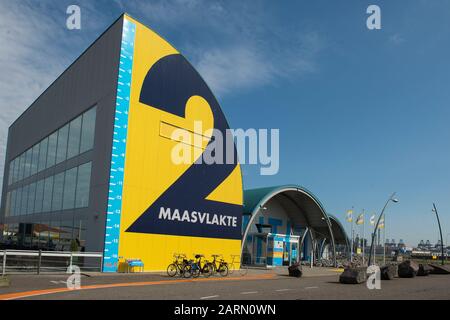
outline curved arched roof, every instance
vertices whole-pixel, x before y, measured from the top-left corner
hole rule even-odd
[[[311,228],[314,232],[327,237],[333,238],[331,223],[325,210],[322,204],[314,194],[302,186],[296,185],[283,185],[270,187],[254,189],[244,191],[244,214],[254,216],[261,207],[270,200],[275,199],[286,209],[286,212],[295,213],[301,212],[301,214],[291,214],[290,218],[294,224]]]
[[[332,227],[334,238],[336,244],[347,245],[348,247],[349,243],[349,239],[342,224],[341,223],[335,216],[328,213],[328,216],[330,220]]]

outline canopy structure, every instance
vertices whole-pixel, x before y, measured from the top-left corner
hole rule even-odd
[[[306,234],[308,231],[312,242],[312,248],[318,248],[317,243],[326,239],[330,244],[335,266],[336,264],[336,242],[341,243],[348,242],[345,232],[338,220],[334,217],[328,215],[322,204],[314,194],[302,186],[296,185],[283,185],[278,186],[254,189],[244,191],[244,222],[242,248],[242,252],[250,252],[254,246],[249,243],[252,241],[252,235],[259,235],[265,233],[261,230],[265,228],[267,234],[281,234],[287,237],[297,237],[301,239],[298,244],[300,251]],[[269,251],[274,250],[268,243]],[[283,257],[289,254],[291,252],[284,252]],[[285,244],[283,244],[283,250],[290,250],[285,248]]]

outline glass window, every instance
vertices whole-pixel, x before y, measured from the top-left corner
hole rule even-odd
[[[84,251],[86,236],[86,227],[87,221],[85,220],[79,219],[75,219],[74,224],[74,230],[73,237],[76,241],[80,243],[79,246],[80,246],[79,251]]]
[[[31,148],[27,150],[25,154],[25,171],[24,178],[26,178],[30,176],[31,175],[31,171],[32,155],[32,150]]]
[[[16,190],[13,190],[11,193],[11,197],[10,204],[11,202],[10,209],[10,216],[14,216],[15,214],[15,206],[16,194]]]
[[[61,250],[64,251],[73,251],[70,249],[74,249],[75,252],[79,250],[75,250],[77,246],[73,243],[72,239],[73,227],[73,220],[65,220],[61,222],[60,231],[60,242]]]
[[[21,198],[22,188],[19,188],[15,191],[17,191],[15,202],[15,216],[20,215],[21,203]]]
[[[47,157],[46,168],[48,168],[55,165],[56,161],[56,157],[57,143],[58,132],[57,131],[55,132],[49,136],[48,145],[48,150]]]
[[[37,144],[33,146],[32,151],[32,158],[31,171],[31,175],[32,175],[36,174],[38,170],[39,152],[39,144]]]
[[[53,191],[52,206],[52,211],[58,211],[62,209],[62,203],[63,197],[62,199],[63,194],[64,180],[64,173],[66,172],[63,172],[56,175],[55,174]]]
[[[67,148],[68,133],[69,129],[69,125],[67,124],[62,128],[58,130],[57,154],[56,158],[56,162],[57,164],[65,160],[66,160]]]
[[[11,238],[12,244],[17,244],[18,238],[17,240],[18,228],[18,224],[16,223],[14,224],[10,224],[8,228],[9,230],[9,235]]]
[[[7,192],[5,207],[5,215],[7,218],[10,214],[11,202],[11,192]]]
[[[24,171],[24,159],[23,154],[19,156],[19,166],[18,177],[18,181],[22,180]]]
[[[82,118],[80,115],[79,117],[71,121],[69,125],[69,133],[68,144],[67,159],[69,159],[79,154],[80,146],[80,138],[81,128]]]
[[[21,180],[21,176],[22,170],[21,165],[22,167],[22,160],[21,156],[18,156],[16,159],[17,163],[16,168],[16,182]]]
[[[42,212],[43,199],[44,195],[44,180],[40,180],[37,182],[36,191],[35,201],[34,208],[34,213],[38,213]]]
[[[13,176],[14,165],[14,161],[10,161],[9,165],[9,169],[8,184],[9,186],[12,182]]]
[[[12,179],[12,183],[15,183],[16,182],[17,172],[18,162],[16,157],[13,161],[13,168]]]
[[[81,139],[80,153],[82,153],[87,151],[93,148],[95,132],[96,111],[96,107],[94,107],[89,110],[83,114],[82,128]]]
[[[78,208],[87,207],[89,203],[90,175],[91,177],[91,162],[79,166],[78,171],[78,175],[76,191],[76,196],[75,207]]]
[[[39,172],[45,169],[46,167],[47,149],[48,145],[48,138],[46,138],[40,142],[39,160],[38,165],[38,172]]]
[[[45,221],[40,224],[39,243],[39,247],[42,248],[47,248],[49,239],[49,233],[48,231],[50,226],[50,222],[49,221]]]
[[[13,161],[15,162],[14,169],[14,173],[13,182],[17,182],[18,181],[19,173],[19,157],[15,157],[17,158]]]
[[[60,221],[58,220],[52,220],[50,225],[51,227],[51,231],[50,229],[49,233],[48,250],[56,250],[57,247],[59,243],[60,232],[59,227],[60,229]]]
[[[42,212],[47,212],[51,211],[52,198],[53,182],[53,176],[50,176],[45,179],[44,185],[44,189],[43,206]]]
[[[28,198],[27,210],[27,214],[32,214],[34,211],[34,205],[36,189],[36,183],[32,183],[29,187]]]
[[[77,177],[77,167],[76,167],[66,171],[64,186],[63,208],[64,210],[66,209],[70,209],[74,208],[75,202],[76,181]]]
[[[22,191],[21,206],[20,215],[25,215],[27,211],[28,197],[28,193],[29,185],[27,185],[23,187]]]

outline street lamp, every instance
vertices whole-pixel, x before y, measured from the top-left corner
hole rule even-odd
[[[433,203],[433,207],[432,212],[433,212],[437,215],[436,216],[438,223],[440,235],[441,241],[441,264],[443,265],[445,264],[444,259],[444,244],[443,239],[441,226],[439,218],[437,209],[435,203]]]
[[[371,265],[372,257],[372,253],[375,235],[378,229],[379,223],[381,218],[384,214],[384,212],[388,204],[392,201],[393,203],[397,203],[399,202],[397,198],[395,198],[396,193],[394,192],[389,198],[386,202],[383,208],[375,226],[374,233],[373,231],[370,249],[369,259],[368,263],[369,267]],[[385,251],[384,253],[384,264],[385,262]],[[384,246],[385,248],[385,244],[383,244]]]

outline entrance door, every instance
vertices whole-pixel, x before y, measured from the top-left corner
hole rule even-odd
[[[283,266],[289,266],[290,264],[290,243],[285,241],[283,241]]]
[[[298,242],[295,242],[291,243],[290,265],[297,263],[299,259],[298,254],[299,251],[298,250],[299,245]]]
[[[266,265],[267,257],[267,235],[261,234],[254,234],[253,237],[252,253],[251,260],[251,264],[256,265]]]

